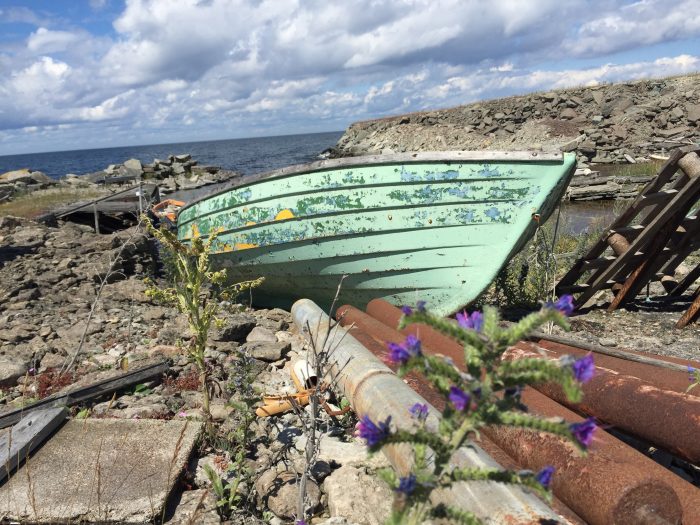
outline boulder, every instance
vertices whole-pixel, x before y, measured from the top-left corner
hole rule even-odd
[[[245,350],[251,357],[267,362],[274,362],[280,360],[291,348],[291,344],[288,342],[250,342],[245,345]]]
[[[6,172],[0,175],[0,182],[15,183],[21,182],[28,183],[34,182],[31,176],[31,173],[29,169],[22,169]]]
[[[389,518],[394,497],[392,490],[381,480],[375,475],[368,473],[366,469],[350,466],[342,466],[324,480],[324,490],[327,496],[329,510],[331,517],[344,517],[349,521],[364,525],[381,525]]]
[[[22,360],[12,359],[6,356],[0,356],[0,387],[4,388],[16,385],[18,379],[24,375],[27,371],[26,363]]]
[[[255,483],[258,493],[269,509],[277,516],[284,519],[292,519],[296,517],[299,492],[297,473],[288,471],[277,474],[273,469],[262,474]],[[318,486],[314,481],[309,479],[306,485],[306,493],[307,505],[311,507],[312,512],[320,505],[321,494]]]

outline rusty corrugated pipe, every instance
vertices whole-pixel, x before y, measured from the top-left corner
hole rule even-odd
[[[639,437],[659,447],[667,450],[693,463],[700,463],[700,398],[668,390],[661,389],[636,377],[618,373],[613,370],[596,366],[594,377],[581,387],[584,394],[582,402],[577,404],[569,401],[560,387],[551,383],[535,385],[536,389],[555,401],[581,413],[594,416],[603,422]],[[521,342],[504,353],[504,359],[509,360],[527,358],[548,358],[536,346]]]
[[[518,462],[526,462],[527,468],[538,469],[549,463],[577,484],[571,489],[563,491],[558,484],[553,485],[555,494],[575,512],[591,523],[613,523],[610,518],[620,513],[619,509],[626,508],[625,497],[639,506],[638,491],[629,491],[618,484],[624,479],[629,484],[628,489],[658,481],[661,488],[660,492],[649,491],[650,495],[668,494],[667,490],[673,488],[682,503],[685,516],[684,524],[700,525],[700,517],[696,522],[698,504],[692,501],[700,496],[697,489],[640,453],[610,435],[600,432],[603,441],[587,459],[595,463],[595,468],[589,468],[576,456],[572,447],[561,440],[543,434],[529,433],[540,437],[525,440],[528,435],[527,431],[502,427],[492,428],[483,432]],[[463,350],[457,342],[437,332],[427,325],[413,324],[400,331],[405,334],[411,333],[418,336],[428,349],[439,348],[442,354],[452,357],[456,363],[463,362]],[[402,313],[399,309],[383,300],[372,300],[367,307],[367,312],[376,319],[390,326],[397,326]],[[572,422],[583,420],[562,406],[529,388],[529,399],[538,401],[541,414],[549,417],[556,412],[570,414]],[[625,474],[617,474],[616,462],[625,467]],[[542,442],[547,443],[548,438],[552,444],[546,449],[538,446]],[[522,448],[517,441],[521,436],[525,435]],[[542,413],[544,407],[549,413]]]
[[[295,323],[306,336],[316,341],[328,340],[333,380],[350,402],[359,417],[368,416],[375,421],[382,421],[391,415],[393,425],[399,428],[411,428],[414,423],[409,416],[408,408],[416,403],[425,403],[424,399],[409,387],[385,365],[340,326],[329,331],[329,317],[312,301],[303,298],[292,306],[292,315]],[[566,522],[534,495],[519,487],[490,482],[459,483],[454,488],[439,495],[439,500],[470,510],[487,524],[520,523],[540,523],[544,520]],[[459,466],[498,468],[498,464],[475,444],[461,449],[455,454],[454,463]],[[383,450],[394,467],[402,475],[410,469],[411,455],[405,447],[387,446]],[[439,420],[437,411],[432,407],[426,425],[436,430]]]

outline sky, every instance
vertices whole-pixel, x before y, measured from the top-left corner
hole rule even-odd
[[[264,136],[342,130],[354,121],[464,104],[479,100],[552,89],[700,72],[700,0],[340,0],[0,0],[0,155],[103,147]]]

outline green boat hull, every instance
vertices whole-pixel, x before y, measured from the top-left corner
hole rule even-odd
[[[339,302],[363,307],[373,298],[383,298],[398,305],[424,300],[432,311],[445,316],[465,307],[482,293],[512,256],[532,237],[537,226],[534,214],[543,222],[557,205],[575,169],[574,155],[519,152],[434,152],[331,160],[285,169],[249,179],[246,183],[196,201],[183,208],[178,217],[178,237],[185,242],[194,235],[207,235],[213,229],[220,230],[211,259],[216,267],[226,268],[232,282],[264,276],[266,282],[252,293],[255,305],[288,307],[300,297],[310,298],[323,307],[329,307],[344,275]]]

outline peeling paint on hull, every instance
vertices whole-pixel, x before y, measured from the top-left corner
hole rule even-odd
[[[324,306],[332,299],[341,276],[347,274],[340,300],[362,307],[372,298],[382,297],[396,304],[411,304],[422,298],[438,313],[450,314],[470,303],[485,289],[505,263],[529,238],[536,228],[531,215],[536,212],[546,219],[558,202],[575,168],[575,157],[566,154],[558,160],[488,162],[455,160],[451,161],[361,165],[356,158],[353,166],[309,170],[262,178],[185,206],[178,216],[178,236],[187,241],[195,229],[201,236],[216,228],[221,230],[212,260],[220,267],[226,267],[232,280],[266,276],[266,282],[253,298],[261,305],[288,306],[299,297],[307,297]]]

